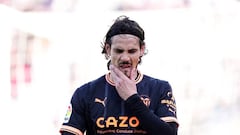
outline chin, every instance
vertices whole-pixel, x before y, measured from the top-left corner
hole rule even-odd
[[[130,77],[131,72],[131,68],[124,68],[120,69],[122,73],[123,73],[128,77]]]
[[[124,74],[129,78],[130,78],[130,73],[127,71],[123,71]]]

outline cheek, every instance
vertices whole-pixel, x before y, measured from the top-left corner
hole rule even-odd
[[[140,58],[134,58],[132,62],[133,62],[133,65],[138,65],[139,59]]]
[[[116,65],[118,60],[118,57],[114,55],[112,55],[111,58],[111,63]]]

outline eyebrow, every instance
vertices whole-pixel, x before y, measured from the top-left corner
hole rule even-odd
[[[113,50],[118,53],[120,53],[124,51],[124,49],[116,48],[113,49]],[[131,53],[136,52],[137,49],[133,48],[128,50],[127,51]]]

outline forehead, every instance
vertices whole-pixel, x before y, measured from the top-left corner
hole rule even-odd
[[[139,45],[139,38],[133,35],[129,34],[118,34],[120,35],[116,35],[111,38],[112,44],[113,45],[119,45],[123,44],[132,45]]]

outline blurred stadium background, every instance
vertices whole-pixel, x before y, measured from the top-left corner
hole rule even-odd
[[[32,134],[39,135],[56,135],[65,115],[66,107],[75,88],[107,72],[106,61],[101,53],[101,43],[107,30],[117,16],[126,15],[139,22],[145,30],[148,53],[144,58],[140,68],[142,72],[158,78],[168,80],[172,85],[177,103],[179,124],[179,135],[210,135],[214,134],[223,135],[239,134],[240,120],[240,53],[240,42],[239,38],[240,32],[240,0],[234,0],[113,0],[7,0],[0,0],[0,98],[1,134],[10,135],[21,134],[28,135]]]

